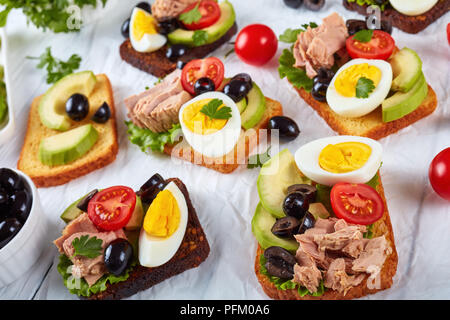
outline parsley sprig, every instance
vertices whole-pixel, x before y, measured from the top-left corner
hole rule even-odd
[[[197,46],[201,46],[207,43],[209,36],[207,31],[203,30],[195,30],[192,37],[194,45]]]
[[[361,42],[365,43],[369,42],[372,38],[373,34],[373,30],[372,30],[365,29],[361,30],[356,33],[355,34],[353,39],[358,41]]]
[[[103,241],[94,236],[90,238],[87,234],[79,238],[75,238],[72,242],[72,246],[73,246],[75,251],[73,257],[77,256],[81,256],[89,258],[95,258],[101,255],[103,251],[102,245]]]
[[[309,27],[313,28],[317,28],[318,26],[316,23],[312,22],[308,23],[310,24],[304,24],[303,23],[302,28],[294,29],[289,28],[284,31],[284,33],[279,36],[279,40],[286,43],[295,43],[297,40],[298,34],[299,34],[305,31]]]
[[[248,158],[247,168],[250,169],[256,168],[258,167],[262,167],[264,163],[266,163],[271,158],[269,153],[270,153],[271,146],[269,146],[265,153],[259,154],[257,154],[253,155]]]
[[[204,105],[200,111],[202,113],[208,116],[209,118],[214,119],[227,119],[231,118],[232,114],[231,115],[232,110],[230,107],[226,106],[220,107],[223,105],[223,101],[219,99],[212,99],[208,104]]]
[[[67,61],[63,61],[54,57],[51,52],[51,47],[47,47],[45,51],[41,56],[37,57],[27,57],[28,59],[32,59],[41,60],[37,66],[38,69],[43,69],[45,68],[47,72],[47,76],[46,80],[48,84],[54,83],[65,76],[72,73],[79,68],[81,62],[81,58],[78,54],[73,54]]]
[[[356,97],[359,98],[368,98],[370,93],[375,89],[375,87],[374,82],[370,79],[364,77],[360,77],[362,78],[359,78],[356,86]]]
[[[181,14],[180,13],[179,20],[186,24],[191,24],[199,21],[202,17],[202,15],[198,8],[200,4],[200,0],[195,7],[189,11]]]

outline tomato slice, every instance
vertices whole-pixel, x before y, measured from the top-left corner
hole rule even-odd
[[[350,223],[362,225],[368,225],[374,223],[382,217],[384,212],[384,204],[382,198],[375,189],[365,184],[337,183],[339,184],[334,185],[331,191],[330,196],[331,203],[333,210],[337,217],[345,220]]]
[[[373,34],[371,40],[365,43],[354,39],[355,35],[354,35],[346,39],[346,47],[349,54],[353,59],[357,58],[374,59],[378,59],[385,60],[389,58],[393,52],[395,47],[395,42],[393,38],[387,33],[383,31],[379,30],[373,30]]]
[[[219,88],[223,81],[224,77],[224,66],[221,60],[215,57],[208,57],[210,58],[192,60],[183,67],[181,79],[182,84],[183,88],[191,94],[195,96],[194,85],[199,78],[206,77],[210,78],[215,84],[215,88]]]
[[[194,9],[198,6],[197,10],[201,13],[201,18],[197,21],[189,24],[183,23],[184,27],[190,30],[194,30],[203,29],[208,27],[212,25],[219,20],[221,15],[221,11],[219,6],[216,1],[210,0],[202,0],[202,1],[194,3],[186,8],[182,13],[186,13]]]
[[[124,186],[114,186],[100,191],[89,201],[88,208],[88,215],[91,221],[100,229],[106,231],[114,231],[123,228],[129,221],[134,211],[136,203],[136,194],[131,188]]]

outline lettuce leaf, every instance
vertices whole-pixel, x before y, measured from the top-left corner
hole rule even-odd
[[[313,86],[313,80],[308,77],[305,70],[298,68],[294,67],[295,59],[292,53],[289,49],[284,49],[279,59],[279,66],[278,71],[281,80],[286,77],[291,84],[298,89],[303,88],[307,91],[310,92]]]
[[[160,133],[155,133],[148,129],[144,128],[140,128],[135,125],[130,121],[125,122],[128,128],[129,140],[134,144],[140,147],[143,152],[147,152],[149,148],[153,151],[163,152],[165,145],[175,143],[178,139],[181,133],[181,128],[180,124],[174,124],[170,130],[166,132]]]
[[[374,5],[380,7],[381,10],[383,11],[389,3],[388,1],[384,1],[384,3],[380,5],[377,4],[375,0],[346,0],[350,3],[354,3],[355,2],[359,5],[361,6],[366,5]]]

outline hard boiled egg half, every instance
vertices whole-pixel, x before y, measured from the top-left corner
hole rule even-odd
[[[194,150],[207,157],[217,157],[225,155],[234,149],[237,143],[241,133],[241,118],[240,113],[234,101],[226,95],[220,92],[207,92],[196,97],[185,103],[181,108],[179,114],[179,119],[184,137],[189,144]],[[227,118],[211,117],[213,109],[212,105],[219,105],[218,111],[222,108],[230,108],[231,117]],[[205,112],[206,108],[212,112]],[[216,115],[220,114],[216,111]]]
[[[146,11],[137,7],[136,6],[133,10],[130,22],[130,34],[129,34],[131,43],[134,49],[139,52],[151,52],[156,51],[165,45],[167,41],[166,37],[158,33],[158,28],[156,19],[152,15]]]
[[[145,216],[139,239],[139,261],[142,266],[149,267],[156,267],[165,264],[174,256],[181,244],[185,234],[188,218],[188,207],[184,195],[174,182],[170,182],[164,189],[158,193],[149,208]]]
[[[435,6],[438,0],[390,0],[391,5],[398,11],[403,14],[411,16],[419,15],[428,11]]]
[[[383,103],[389,92],[391,87],[393,75],[391,65],[387,62],[383,60],[363,59],[353,59],[341,67],[337,72],[330,83],[326,95],[327,103],[333,111],[342,116],[349,117],[361,117],[371,112]],[[358,83],[361,78],[367,83],[367,81],[371,82],[375,87],[366,98],[358,97],[357,92]]]
[[[296,164],[303,174],[312,180],[320,184],[330,186],[340,182],[357,183],[366,183],[372,179],[380,168],[382,159],[382,148],[381,144],[374,140],[365,137],[349,136],[337,136],[319,139],[311,142],[299,148],[295,155]]]

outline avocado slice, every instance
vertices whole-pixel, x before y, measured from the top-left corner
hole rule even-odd
[[[247,106],[241,114],[241,119],[242,127],[247,130],[257,125],[262,118],[265,112],[266,108],[266,100],[260,88],[253,81],[253,87],[249,92],[247,96]]]
[[[272,246],[278,246],[283,248],[293,253],[295,253],[298,247],[298,243],[294,240],[290,240],[278,237],[271,232],[272,227],[276,221],[276,218],[266,211],[263,206],[259,203],[255,211],[252,221],[252,231],[255,237],[262,248],[265,249]]]
[[[143,221],[144,217],[144,212],[142,202],[139,196],[136,196],[136,204],[135,209],[129,221],[125,227],[126,230],[137,230],[141,228],[142,226]]]
[[[200,30],[207,32],[208,36],[207,41],[202,45],[210,44],[218,40],[225,35],[235,22],[235,14],[234,9],[231,3],[227,1],[222,1],[219,5],[221,11],[221,15],[218,21],[212,25],[208,27]],[[190,47],[194,47],[195,45],[193,40],[194,32],[196,31],[187,30],[179,28],[172,32],[168,34],[168,39],[171,44],[183,44]]]
[[[414,51],[406,47],[396,53],[389,61],[392,67],[394,79],[393,78],[391,89],[397,92],[399,91],[404,93],[409,91],[419,79],[422,73],[422,62],[420,58],[415,51]]]
[[[41,142],[39,150],[39,158],[42,163],[51,166],[62,165],[73,161],[79,158],[87,152],[96,142],[98,138],[98,133],[92,124],[86,124],[72,130],[45,138]]]
[[[65,104],[68,98],[74,94],[79,93],[89,97],[97,82],[96,77],[92,71],[84,71],[78,73],[70,74],[56,82],[43,96],[39,104],[39,113],[41,121],[48,128],[60,131],[66,131],[70,128],[71,124],[70,120],[66,114],[65,109]]]
[[[61,215],[60,217],[64,222],[69,223],[73,220],[75,219],[83,213],[84,212],[77,208],[77,204],[87,195],[84,196],[74,202],[68,207],[65,210]]]
[[[423,73],[422,73],[419,79],[411,89],[407,93],[398,92],[393,95],[385,100],[382,104],[382,116],[383,122],[388,122],[396,120],[414,111],[422,102],[426,97],[428,93],[428,86]]]
[[[247,97],[244,97],[241,101],[237,102],[236,105],[241,115],[244,112],[247,107],[248,103],[247,101]]]
[[[292,185],[297,184],[310,184],[310,180],[302,175],[295,162],[294,157],[288,149],[284,149],[265,163],[262,167],[257,180],[257,188],[261,203],[265,210],[272,214],[276,219],[285,216],[282,208],[284,200],[287,195],[287,188]]]

